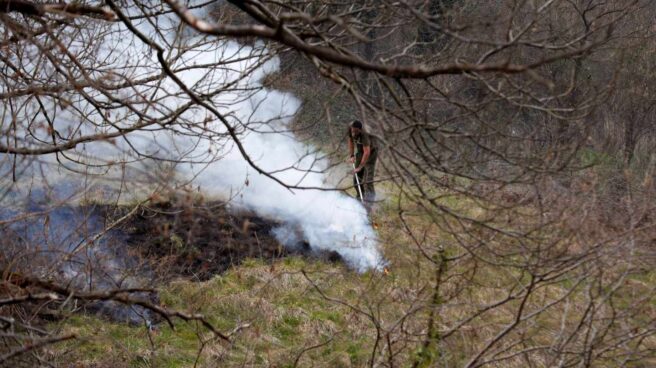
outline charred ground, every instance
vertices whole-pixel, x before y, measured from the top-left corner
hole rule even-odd
[[[129,219],[120,228],[126,235],[128,245],[139,252],[146,260],[159,263],[157,268],[165,277],[178,276],[189,277],[196,280],[205,280],[223,272],[249,258],[256,258],[271,261],[290,255],[301,255],[319,258],[330,261],[339,261],[340,257],[336,252],[324,253],[313,251],[308,243],[303,242],[292,248],[285,247],[276,239],[271,231],[281,224],[274,220],[264,218],[244,210],[232,210],[226,202],[191,203],[187,201],[172,200],[144,207],[140,212]]]
[[[306,243],[301,243],[291,249],[282,245],[271,232],[279,222],[263,218],[247,211],[235,211],[225,202],[200,202],[178,197],[170,200],[139,206],[138,211],[126,205],[90,204],[75,206],[63,206],[47,210],[32,204],[35,215],[23,220],[5,223],[0,228],[6,256],[0,255],[0,271],[3,277],[0,287],[0,298],[25,297],[51,291],[51,286],[60,288],[77,287],[87,293],[98,293],[124,287],[152,289],[154,292],[131,295],[155,305],[159,304],[159,297],[155,291],[172,280],[204,281],[224,272],[248,259],[257,258],[269,262],[291,255],[301,255],[335,262],[341,259],[337,253],[317,253]],[[39,301],[24,304],[8,313],[23,315],[31,325],[41,325],[65,318],[72,313],[82,312],[103,317],[113,321],[140,324],[144,321],[159,323],[162,319],[144,310],[92,298],[74,303],[54,301],[43,307]],[[49,255],[53,250],[67,250],[95,238],[94,250],[103,249],[95,254],[92,262],[84,255],[64,262]],[[35,283],[39,276],[33,272],[36,265],[53,271],[49,279],[54,284]],[[35,226],[43,226],[48,236],[25,238]],[[64,235],[54,236],[55,229],[70,228]],[[72,277],[67,262],[78,264]],[[55,240],[62,242],[54,246]],[[45,244],[42,250],[38,244]]]

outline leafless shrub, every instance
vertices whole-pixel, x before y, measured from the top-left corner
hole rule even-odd
[[[393,320],[382,320],[376,312],[385,300],[347,307],[369,319],[376,332],[369,366],[395,366],[409,362],[414,366],[624,366],[654,362],[653,285],[640,281],[653,268],[653,114],[653,31],[654,4],[644,0],[446,1],[360,1],[345,3],[317,2],[230,1],[217,5],[212,16],[192,11],[199,4],[174,1],[124,3],[109,0],[103,8],[94,3],[69,5],[0,0],[2,105],[3,196],[11,200],[20,194],[25,177],[58,182],[59,171],[86,179],[111,178],[112,185],[156,196],[194,181],[177,178],[178,169],[186,164],[207,165],[221,160],[233,148],[256,171],[289,188],[298,187],[259,167],[243,142],[245,134],[273,124],[231,109],[233,101],[243,102],[263,89],[240,83],[258,74],[263,63],[277,55],[306,59],[316,75],[334,83],[336,93],[347,93],[360,117],[385,144],[382,179],[394,191],[396,211],[419,255],[416,268],[433,275],[412,297],[412,307]],[[13,268],[26,248],[7,246],[3,258],[4,275],[3,316],[11,304],[75,300],[106,300],[139,305],[167,319],[199,320],[221,340],[228,337],[198,316],[165,310],[153,303],[132,299],[129,288],[92,292],[31,276],[34,294],[13,279]],[[30,321],[2,320],[4,331],[23,330],[3,337],[11,348],[0,362],[48,344],[71,338],[33,330]],[[221,56],[206,64],[193,64],[191,55],[198,49],[210,49]],[[2,221],[8,232],[20,218],[31,214],[22,207]],[[98,229],[81,235],[81,245],[112,229],[104,223]],[[234,73],[235,58],[245,59],[236,79],[223,78],[213,70]],[[189,71],[203,74],[190,86],[182,76]],[[48,213],[66,207],[49,203],[38,211]],[[333,124],[330,104],[324,105],[326,124]],[[172,135],[169,141],[153,139],[160,131]],[[345,304],[339,297],[322,294],[328,302]],[[321,286],[307,274],[307,282],[321,294]],[[177,145],[179,136],[190,138],[191,146]],[[113,155],[98,156],[98,146],[110,149]],[[228,45],[232,39],[242,40],[250,46]],[[218,98],[227,93],[238,97],[227,102]],[[193,147],[207,147],[198,155]]]

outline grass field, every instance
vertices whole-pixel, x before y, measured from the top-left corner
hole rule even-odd
[[[608,359],[602,354],[594,359],[595,366],[609,367],[618,366],[614,354],[623,349],[648,350],[647,356],[626,366],[646,367],[653,357],[649,356],[656,344],[650,332],[656,313],[656,298],[653,292],[655,274],[650,270],[620,275],[627,268],[620,262],[606,267],[607,276],[589,275],[590,265],[585,263],[538,280],[525,266],[540,260],[526,260],[521,253],[511,254],[517,247],[530,245],[486,239],[508,253],[502,258],[485,250],[471,258],[459,243],[460,234],[445,231],[418,210],[407,212],[402,223],[392,197],[376,213],[380,246],[389,264],[385,271],[359,274],[338,263],[331,263],[294,256],[272,262],[250,259],[207,281],[195,282],[180,279],[160,287],[161,303],[167,307],[203,315],[220,330],[230,335],[230,343],[216,339],[198,323],[176,321],[174,331],[165,323],[159,323],[154,330],[104,321],[95,317],[76,314],[56,324],[62,332],[75,332],[78,340],[54,347],[51,353],[54,362],[82,367],[294,367],[438,366],[453,367],[466,366],[491,340],[499,339],[484,355],[488,367],[551,367],[554,356],[574,356],[594,338],[608,350]],[[473,203],[458,203],[459,208],[475,217],[485,218],[486,210],[475,208]],[[553,354],[560,345],[570,353]],[[641,332],[646,333],[641,339],[628,338]],[[626,343],[614,345],[614,340],[626,338]],[[576,330],[581,324],[589,324],[591,328]],[[600,331],[598,336],[584,336],[595,330]],[[536,263],[535,267],[548,269],[549,265]],[[409,235],[406,226],[413,230],[414,238]],[[503,259],[505,264],[490,261]]]

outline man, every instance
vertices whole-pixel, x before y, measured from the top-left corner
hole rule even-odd
[[[349,161],[355,164],[355,168],[352,172],[358,177],[366,209],[371,210],[371,205],[375,199],[374,178],[378,150],[376,138],[363,130],[363,125],[360,121],[356,120],[350,124],[347,136],[349,153],[350,154]],[[354,176],[354,184],[357,192],[357,183]],[[355,194],[359,199],[359,193]]]

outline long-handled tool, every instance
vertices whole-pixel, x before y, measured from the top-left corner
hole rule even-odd
[[[364,201],[360,183],[359,179],[358,174],[357,172],[354,172],[355,177],[357,186],[357,190],[360,197],[362,203],[364,203]],[[352,163],[354,171],[355,171],[356,168],[355,163]]]

